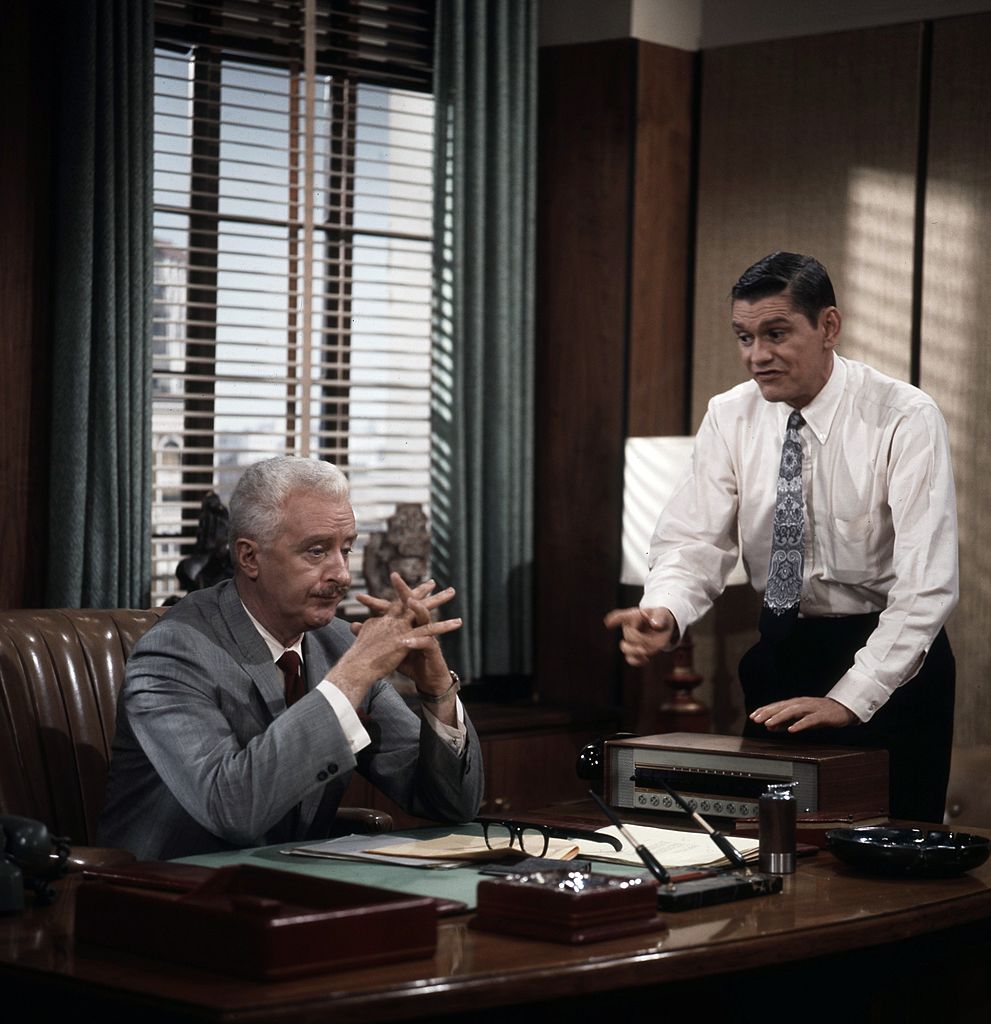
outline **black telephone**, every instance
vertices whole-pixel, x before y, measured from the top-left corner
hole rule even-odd
[[[35,892],[36,902],[43,905],[53,901],[55,893],[48,881],[65,873],[70,851],[67,839],[51,836],[44,823],[18,816],[2,814],[0,818],[0,912],[23,910],[25,886]]]

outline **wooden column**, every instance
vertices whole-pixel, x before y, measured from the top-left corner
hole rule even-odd
[[[690,254],[692,119],[695,57],[689,53],[632,39],[544,48],[540,58],[537,317],[536,648],[537,693],[540,699],[602,706],[619,702],[621,667],[616,638],[602,627],[602,616],[622,599],[619,583],[623,450],[626,434],[682,433],[687,419],[685,378]]]

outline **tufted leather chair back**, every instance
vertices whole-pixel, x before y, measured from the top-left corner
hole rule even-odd
[[[97,820],[102,807],[115,724],[117,697],[124,679],[124,664],[135,643],[165,610],[83,610],[0,610],[0,811],[42,820],[54,835],[67,836],[75,844],[94,844]]]

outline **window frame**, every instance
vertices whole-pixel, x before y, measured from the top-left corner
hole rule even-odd
[[[348,439],[351,422],[351,322],[353,303],[355,238],[363,233],[355,221],[355,148],[358,93],[363,86],[394,87],[400,82],[418,92],[430,91],[432,68],[417,67],[413,74],[395,56],[366,56],[364,37],[352,27],[364,18],[395,13],[420,41],[433,35],[433,5],[422,0],[216,0],[156,0],[156,51],[196,52],[191,94],[193,136],[190,145],[190,209],[155,203],[156,210],[188,217],[181,408],[183,448],[180,482],[181,534],[159,533],[152,517],[152,602],[164,597],[168,587],[180,594],[176,580],[159,569],[158,546],[180,544],[179,558],[193,550],[199,503],[222,475],[216,401],[220,263],[222,224],[243,218],[222,211],[221,140],[222,73],[226,60],[286,71],[291,86],[287,241],[288,247],[286,355],[286,452],[295,451],[299,425],[296,418],[310,380],[305,364],[312,344],[305,326],[313,310],[304,300],[301,310],[293,301],[304,289],[306,246],[312,257],[313,231],[325,233],[321,337],[334,337],[333,350],[342,356],[325,379],[321,377],[317,445],[306,439],[297,454],[313,455],[324,435]],[[315,159],[300,137],[302,126],[313,119],[305,107],[307,89],[314,104],[314,69],[349,66],[348,77],[331,77],[330,186],[322,208],[330,219],[316,224],[312,215],[300,217]],[[287,17],[268,45],[252,38],[253,53],[243,53],[244,25],[233,29],[226,19],[251,12]],[[326,60],[321,60],[313,27],[317,8],[333,16],[323,37]],[[156,468],[164,464],[162,436],[153,430],[155,495],[162,491]],[[302,15],[310,35],[300,47],[288,39]],[[350,446],[346,440],[333,460],[348,473]],[[308,220],[304,240],[291,226]],[[264,219],[243,216],[244,223],[261,223]],[[377,526],[375,520],[359,523],[359,529]],[[429,401],[425,411],[429,437]]]

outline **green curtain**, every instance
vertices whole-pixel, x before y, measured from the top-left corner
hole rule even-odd
[[[463,629],[446,640],[451,662],[468,678],[529,674],[532,667],[533,484],[533,311],[536,106],[536,0],[438,0],[435,60],[436,140],[434,381],[433,385],[431,495],[434,576],[458,588]]]
[[[151,0],[77,0],[53,6],[54,68],[57,75],[53,211],[54,241],[52,392],[53,414],[49,540],[46,599],[50,607],[127,607],[147,605],[150,583],[150,343],[152,284],[152,143],[153,25]]]

